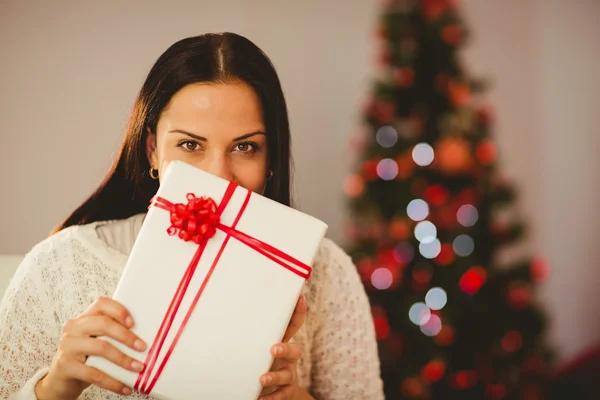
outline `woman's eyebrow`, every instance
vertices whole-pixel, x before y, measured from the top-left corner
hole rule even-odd
[[[174,129],[167,132],[172,133],[179,133],[184,134],[193,138],[200,141],[205,141],[206,143],[207,139],[206,138],[180,129]],[[265,132],[258,130],[260,131],[256,131],[245,134],[234,139],[232,140],[235,142],[244,140],[256,135],[265,135]]]

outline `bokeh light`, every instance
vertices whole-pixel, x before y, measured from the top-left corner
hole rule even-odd
[[[479,266],[476,266],[471,268],[463,274],[459,281],[459,287],[466,293],[472,295],[476,293],[485,283],[487,279],[487,275],[486,270]]]
[[[434,150],[429,144],[425,143],[419,143],[413,148],[412,155],[414,162],[418,165],[423,166],[427,166],[431,164],[434,158]]]
[[[441,250],[441,244],[438,239],[434,239],[432,242],[426,243],[421,242],[419,246],[419,251],[421,255],[425,258],[430,259],[436,258],[439,254]]]
[[[425,297],[425,302],[428,307],[433,310],[439,310],[443,308],[447,303],[447,295],[444,289],[438,287],[434,287],[429,290]]]
[[[398,140],[398,134],[396,130],[392,127],[386,125],[379,128],[376,133],[376,140],[379,145],[385,148],[389,148],[394,146]]]
[[[343,184],[344,192],[350,197],[356,197],[362,194],[364,190],[364,180],[360,175],[356,174],[352,174],[345,177]]]
[[[428,221],[420,221],[415,227],[414,233],[416,238],[422,243],[431,243],[436,239],[437,235],[437,230],[435,226],[432,222]]]
[[[441,331],[442,325],[441,319],[436,315],[432,315],[426,323],[421,325],[420,328],[422,332],[423,333],[428,336],[435,336]]]
[[[396,162],[392,159],[387,158],[379,161],[377,165],[377,174],[381,179],[386,180],[393,180],[397,176],[398,172],[398,166]]]
[[[424,200],[420,199],[414,199],[408,204],[407,209],[407,213],[410,218],[415,221],[419,221],[423,220],[428,216],[429,212],[429,206]]]
[[[501,345],[503,349],[507,352],[511,353],[519,350],[522,346],[523,341],[520,333],[514,330],[508,332],[502,337],[501,341]]]
[[[426,323],[431,317],[431,310],[424,304],[426,303],[418,302],[411,306],[409,313],[409,319],[416,325],[422,325]]]
[[[393,278],[392,274],[390,270],[386,268],[378,268],[373,271],[371,278],[371,282],[374,287],[380,290],[384,290],[389,288],[393,282]]]
[[[474,250],[474,241],[469,235],[463,234],[456,237],[453,243],[453,247],[454,251],[457,255],[465,257],[470,255]]]
[[[473,205],[467,204],[462,206],[458,210],[457,215],[457,219],[460,224],[466,227],[474,226],[478,219],[478,211]]]

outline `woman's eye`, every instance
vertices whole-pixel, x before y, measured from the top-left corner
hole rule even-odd
[[[182,147],[184,150],[189,151],[195,151],[199,149],[201,147],[200,146],[197,142],[187,140],[180,143],[179,142],[179,147]]]
[[[235,151],[242,153],[252,153],[257,150],[257,145],[253,143],[247,142],[243,142],[245,143],[240,143],[235,146]]]

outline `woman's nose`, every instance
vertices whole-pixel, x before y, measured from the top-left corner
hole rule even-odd
[[[227,157],[222,155],[218,155],[214,154],[213,156],[208,158],[207,162],[203,169],[208,172],[221,178],[229,181],[233,181],[233,176],[231,168],[228,161]]]

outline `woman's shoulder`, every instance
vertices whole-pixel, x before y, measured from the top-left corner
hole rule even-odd
[[[51,235],[32,246],[30,250],[26,253],[22,264],[26,265],[28,269],[34,269],[67,268],[71,265],[85,263],[87,259],[94,258],[101,262],[112,264],[112,260],[126,256],[120,252],[126,248],[113,248],[109,242],[122,243],[124,239],[134,241],[134,233],[141,216],[135,216],[120,220],[99,221],[86,224],[70,226]]]
[[[354,265],[349,255],[345,252],[341,246],[331,239],[326,237],[321,242],[314,260],[315,268],[333,268],[337,267],[348,268],[354,268]]]
[[[352,287],[360,285],[360,279],[354,263],[349,255],[343,249],[339,244],[328,238],[324,238],[321,243],[314,260],[313,265],[313,270],[310,278],[308,284],[313,290],[317,291],[333,289],[345,287]]]

